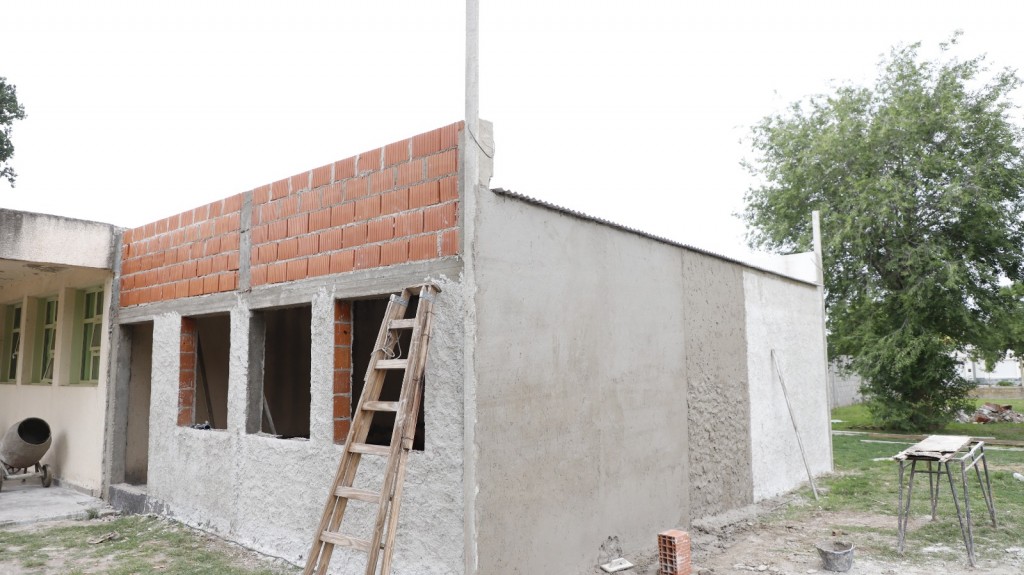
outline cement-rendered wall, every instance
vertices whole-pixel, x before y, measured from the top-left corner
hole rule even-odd
[[[471,384],[475,386],[475,419],[467,422],[476,439],[466,449],[475,456],[475,493],[476,574],[591,573],[606,539],[616,536],[626,553],[650,547],[658,531],[687,523],[690,494],[688,468],[686,300],[683,296],[684,260],[680,249],[484,191],[478,195],[472,240],[476,333]]]
[[[37,298],[57,296],[63,319],[59,325],[55,353],[55,377],[52,384],[37,384],[29,382],[27,375],[20,377],[21,384],[0,383],[0,435],[13,424],[27,417],[40,417],[50,425],[53,443],[41,462],[51,465],[54,474],[62,484],[95,494],[99,493],[101,486],[102,452],[105,406],[107,387],[106,369],[107,357],[101,353],[100,366],[100,382],[68,385],[68,372],[78,368],[72,361],[71,314],[64,315],[75,290],[103,286],[108,309],[112,283],[110,271],[77,268],[55,273],[45,273],[35,276],[32,280],[4,284],[0,292],[0,305],[26,301],[24,297]],[[33,327],[26,326],[22,346],[23,359],[21,372],[25,372],[30,356],[34,362],[35,356],[27,347]],[[109,314],[104,314],[102,330],[102,349],[108,349]],[[6,342],[0,341],[1,350]]]
[[[807,479],[792,421],[785,400],[778,372],[773,364],[771,353],[775,350],[812,471],[815,475],[831,471],[830,423],[820,298],[816,287],[753,270],[746,270],[743,279],[745,296],[747,343],[747,369],[750,384],[752,471],[755,502],[791,490]]]
[[[113,227],[109,224],[79,220],[57,216],[0,209],[0,259],[6,259],[100,269],[109,269],[113,266],[115,240]]]
[[[148,488],[151,507],[191,524],[202,526],[256,549],[302,564],[308,552],[342,449],[334,440],[332,405],[334,326],[334,301],[372,295],[385,294],[426,278],[409,279],[398,267],[377,274],[392,285],[385,288],[368,280],[361,289],[355,281],[346,288],[329,281],[304,283],[302,287],[276,286],[253,291],[254,302],[247,296],[181,306],[194,314],[197,305],[228,305],[231,319],[227,430],[197,430],[177,425],[181,314],[170,310],[154,318]],[[393,571],[397,575],[460,573],[463,565],[462,436],[462,343],[463,296],[460,282],[434,277],[443,291],[437,301],[433,338],[428,357],[426,400],[426,449],[409,457]],[[252,311],[271,301],[293,306],[305,297],[312,308],[312,342],[310,439],[286,440],[245,432],[245,415],[252,391],[248,388],[249,328]],[[370,508],[353,502],[346,519],[347,533],[360,537],[369,536]],[[351,554],[339,549],[332,560],[332,573],[362,572],[365,554]],[[364,456],[359,477],[379,477],[382,473],[380,459]]]
[[[751,440],[748,430],[751,411],[745,357],[747,344],[744,302],[743,268],[737,264],[695,252],[683,251],[684,271],[683,291],[687,361],[690,484],[690,508],[692,520],[751,504],[753,488],[749,465],[751,458]]]

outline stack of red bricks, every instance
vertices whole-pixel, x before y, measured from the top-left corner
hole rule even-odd
[[[458,210],[458,135],[463,124],[457,123],[303,173],[253,191],[252,233],[252,285],[257,286],[458,254],[456,219]]]
[[[659,562],[660,566],[659,575],[691,575],[692,570],[691,559],[691,544],[689,535],[684,530],[672,529],[658,534]]]
[[[243,195],[239,194],[124,232],[121,254],[121,306],[128,306],[234,290],[238,288],[239,249]]]

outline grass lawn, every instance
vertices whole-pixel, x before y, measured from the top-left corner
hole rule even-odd
[[[815,506],[809,487],[802,494],[809,505],[834,514],[837,529],[850,533],[858,540],[859,552],[881,558],[898,558],[895,550],[898,480],[897,463],[889,458],[916,441],[907,442],[874,440],[863,436],[841,436],[833,436],[835,473],[821,481],[826,493]],[[1024,483],[1013,478],[1014,471],[1024,473],[1024,449],[985,446],[997,518],[997,527],[993,528],[974,471],[968,477],[974,539],[977,558],[997,561],[1005,557],[1008,548],[1020,547],[1024,541]],[[912,561],[942,559],[962,561],[965,553],[947,478],[940,489],[937,521],[930,521],[930,505],[928,499],[928,475],[916,475],[911,513],[912,521],[907,537],[905,559]],[[944,434],[982,436],[1024,441],[1024,424],[968,424],[952,423],[939,432]],[[833,409],[832,417],[843,422],[833,424],[833,429],[887,431],[873,427],[867,409],[861,405]],[[867,515],[879,517],[878,525],[867,527],[858,522],[843,523],[847,518]],[[808,510],[797,506],[784,511],[790,520]],[[1007,400],[978,398],[976,402],[1012,403]],[[953,471],[958,493],[961,488],[959,473]]]
[[[59,525],[0,530],[0,573],[80,575],[98,573],[110,575],[129,575],[147,573],[158,573],[170,575],[275,575],[300,572],[289,566],[278,566],[251,553],[212,537],[164,519],[145,516],[128,516],[119,518],[72,522],[63,522]],[[117,538],[102,539],[115,533]]]
[[[954,422],[934,433],[949,435],[966,435],[978,437],[991,437],[1000,439],[1024,441],[1024,424],[1002,423],[995,423],[983,424]],[[832,420],[841,420],[841,423],[833,423],[833,430],[872,431],[891,433],[906,433],[901,431],[885,429],[875,425],[866,407],[862,404],[837,408],[832,411]],[[987,402],[1003,405],[1007,404],[1014,405],[1015,410],[1024,411],[1024,403],[1018,402],[1022,405],[1015,405],[1015,400],[1002,398],[974,398],[975,405],[979,406]]]

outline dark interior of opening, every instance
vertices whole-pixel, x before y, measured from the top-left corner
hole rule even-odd
[[[26,443],[33,445],[43,445],[50,437],[50,427],[44,420],[37,418],[27,418],[20,423],[18,427],[18,436]]]
[[[352,401],[353,416],[364,387],[366,372],[388,303],[387,299],[353,301],[352,317],[353,321],[352,359],[353,364]],[[389,445],[395,420],[395,413],[374,412],[367,443],[379,445]],[[388,370],[381,393],[380,401],[395,401],[399,399],[404,370]],[[424,401],[420,402],[413,448],[422,452],[425,443],[424,420]],[[407,358],[411,339],[411,330],[399,330],[401,335],[398,346],[393,349],[400,353],[396,358]],[[407,318],[414,317],[419,299],[414,296],[406,313]]]
[[[146,485],[148,478],[148,446],[150,411],[153,338],[153,322],[121,326],[130,339],[130,361],[129,366],[127,422],[125,437],[124,468],[124,482],[134,485]]]
[[[310,418],[311,336],[311,307],[307,305],[298,307],[264,311],[265,327],[263,391],[270,414],[270,419],[265,412],[261,418],[261,430],[266,433],[273,433],[284,438],[309,438]]]
[[[227,417],[228,376],[230,337],[230,316],[225,314],[197,318],[198,341],[197,346],[197,370],[195,404],[195,423],[200,424],[207,423],[213,429],[227,429]]]

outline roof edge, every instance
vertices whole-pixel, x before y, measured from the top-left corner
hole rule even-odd
[[[491,192],[500,196],[516,200],[552,211],[615,229],[664,244],[688,250],[721,260],[740,265],[746,268],[766,273],[800,283],[817,287],[817,283],[778,271],[760,266],[702,248],[672,240],[601,218],[593,216],[513,191],[500,188],[492,188]]]

